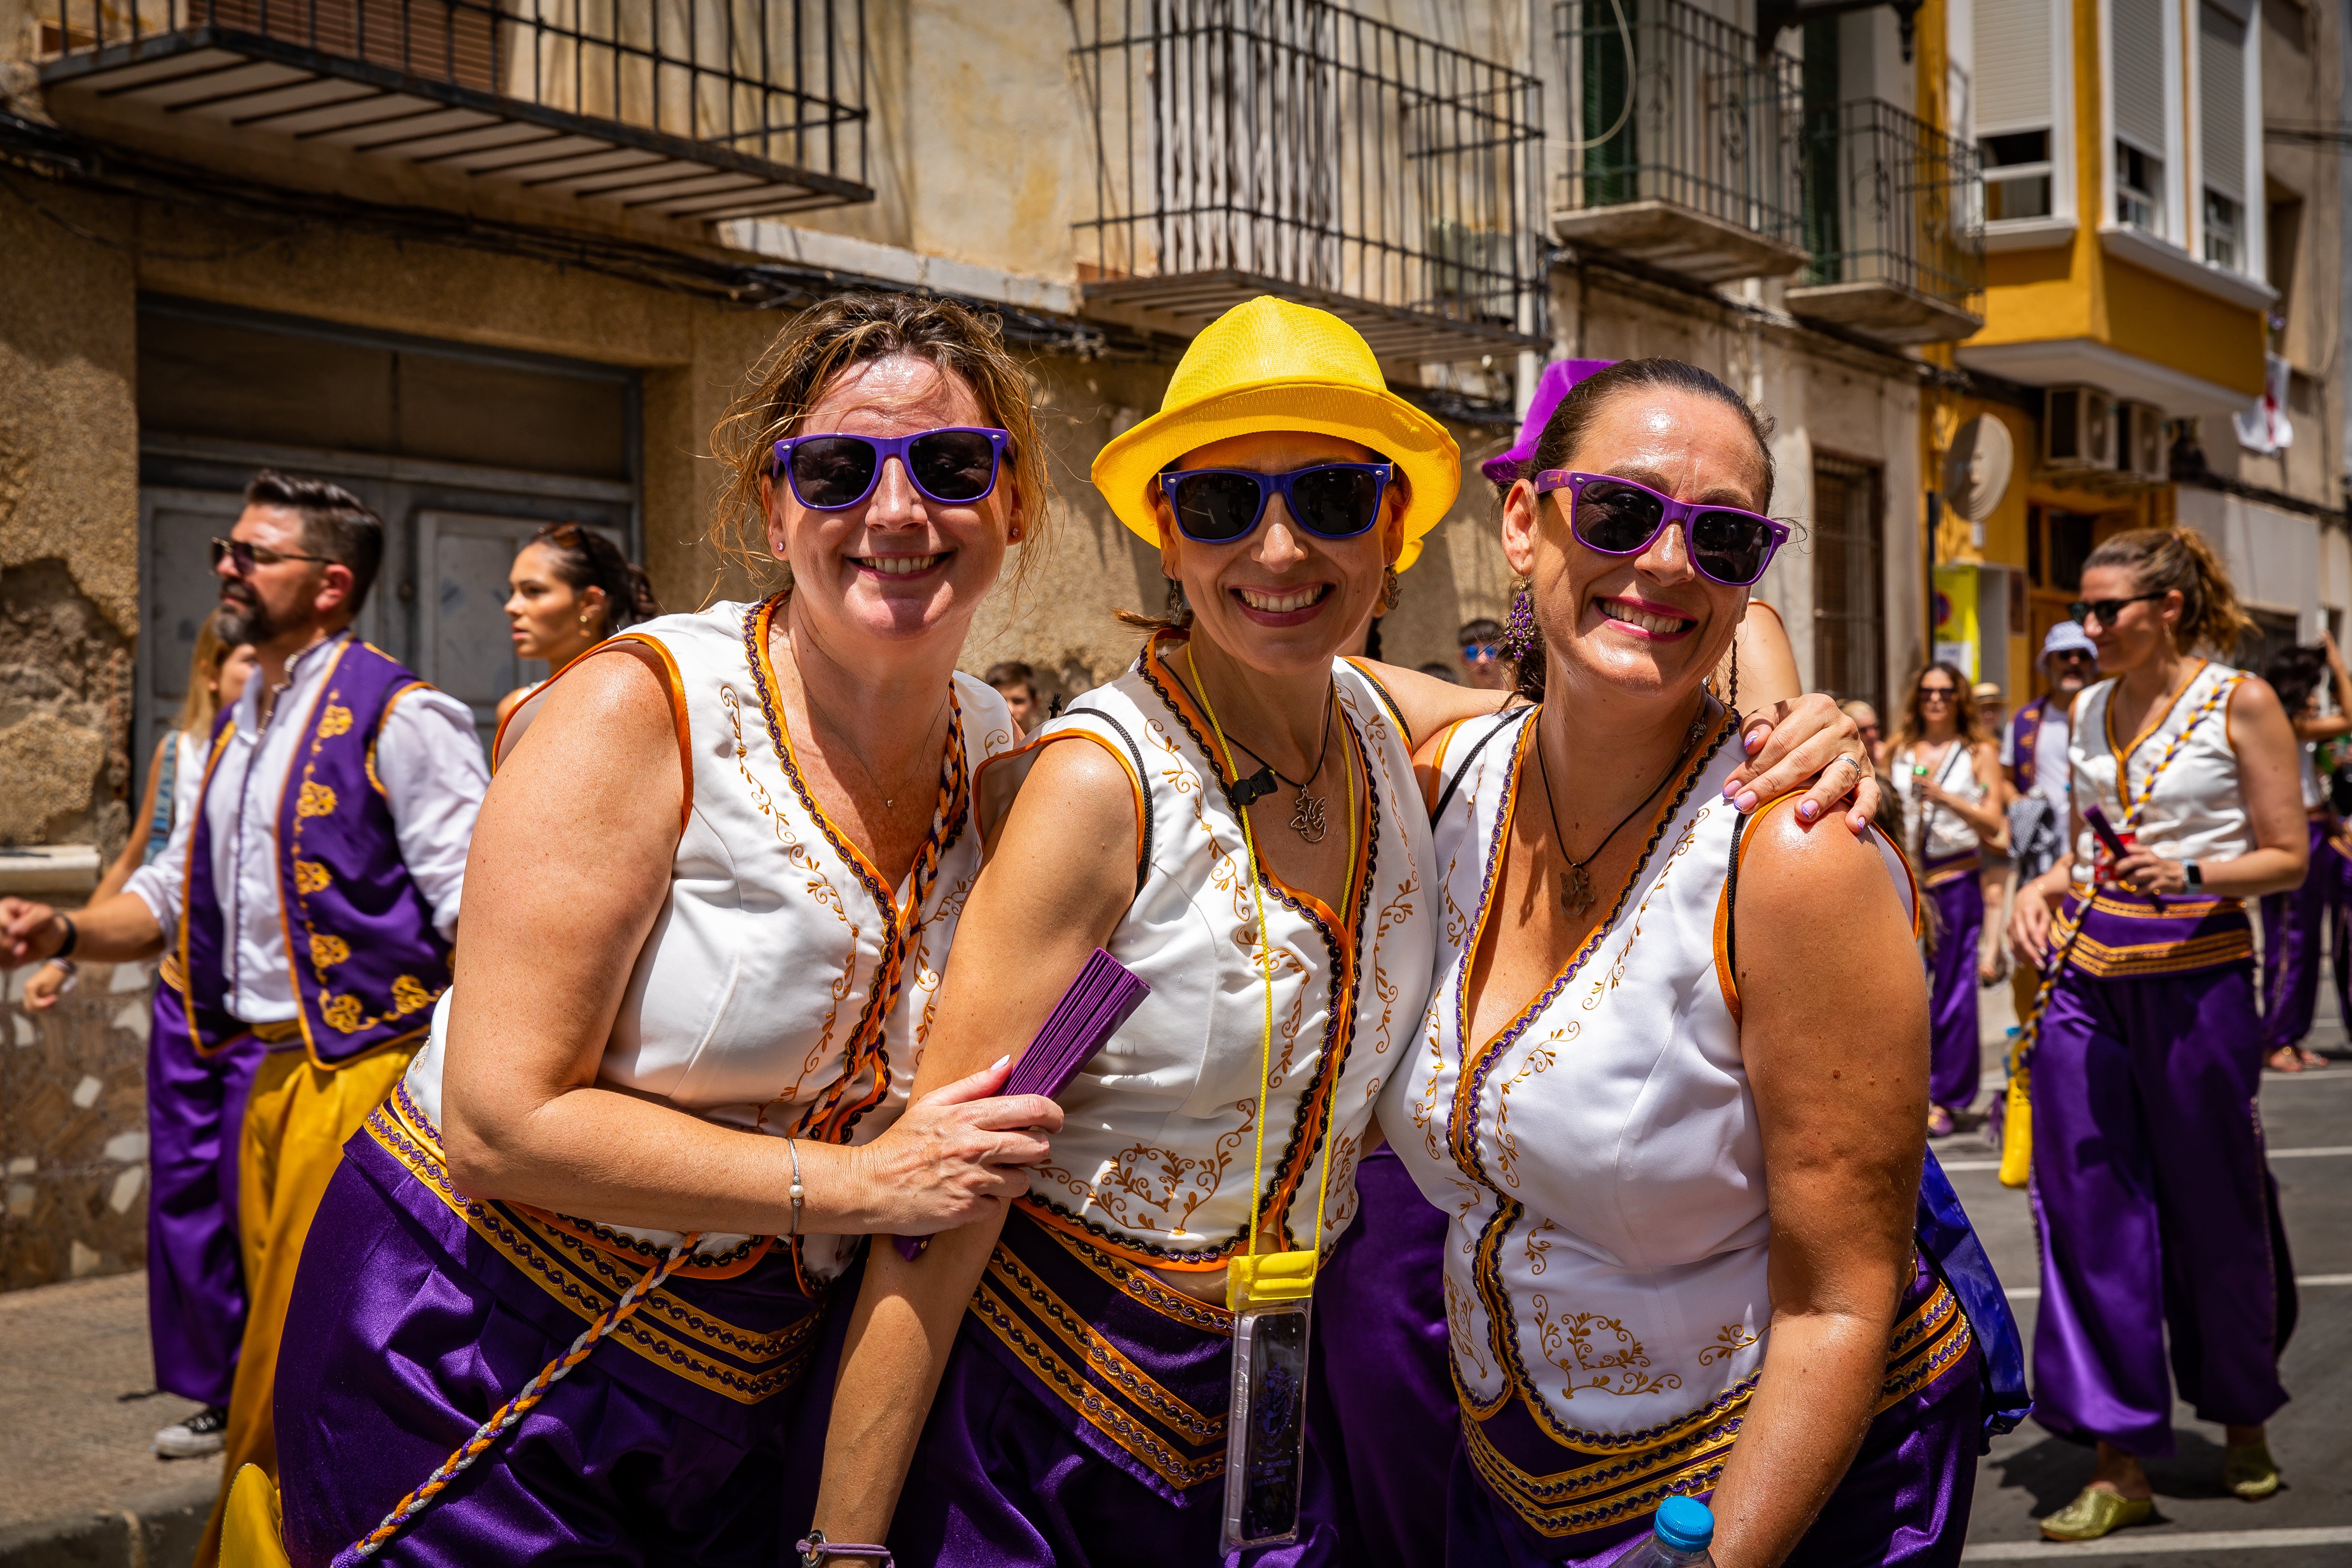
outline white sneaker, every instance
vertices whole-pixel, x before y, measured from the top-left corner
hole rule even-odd
[[[224,1448],[226,1411],[219,1406],[209,1406],[180,1422],[163,1428],[154,1435],[153,1450],[161,1457],[174,1458],[200,1458],[218,1453]]]

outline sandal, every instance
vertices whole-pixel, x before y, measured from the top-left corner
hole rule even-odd
[[[2270,1052],[2265,1058],[2265,1067],[2271,1070],[2284,1073],[2296,1073],[2307,1070],[2302,1054],[2294,1046],[2282,1046]]]

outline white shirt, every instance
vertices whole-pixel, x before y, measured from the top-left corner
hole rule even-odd
[[[2214,861],[2243,856],[2257,847],[2243,796],[2241,769],[2230,735],[2229,702],[2242,672],[2217,662],[2207,662],[2163,710],[2150,714],[2140,735],[2127,740],[2112,732],[2109,704],[2119,682],[2108,679],[2089,688],[2077,699],[2075,740],[2069,752],[2074,799],[2082,807],[2097,803],[2118,831],[2135,834],[2137,845],[2171,860]],[[2076,841],[2074,874],[2078,889],[2091,880],[2098,841],[2086,825]]]
[[[250,680],[235,709],[234,731],[220,758],[206,808],[215,884],[221,899],[227,1011],[246,1023],[284,1022],[299,1016],[287,967],[276,825],[284,788],[298,749],[300,715],[308,711],[337,638],[326,638],[293,657],[267,725],[258,718],[259,679]],[[444,693],[427,688],[397,703],[384,721],[375,751],[375,771],[384,789],[403,860],[417,888],[433,907],[436,930],[450,939],[457,926],[465,859],[488,774],[469,708]],[[180,805],[168,847],[154,861],[134,871],[126,887],[144,901],[167,934],[178,927],[202,757],[193,770],[183,764],[176,784]]]

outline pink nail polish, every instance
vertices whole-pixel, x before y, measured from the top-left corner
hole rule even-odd
[[[1820,813],[1820,808],[1814,802],[1808,800],[1800,803],[1797,808],[1797,815],[1801,821],[1810,824],[1817,818]]]
[[[1758,804],[1757,795],[1751,791],[1743,790],[1734,800],[1735,806],[1742,814],[1751,813]]]

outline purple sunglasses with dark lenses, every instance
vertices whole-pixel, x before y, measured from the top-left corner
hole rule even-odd
[[[1706,577],[1727,586],[1748,586],[1758,581],[1790,531],[1787,524],[1742,510],[1680,501],[1647,487],[1610,476],[1566,470],[1547,470],[1533,476],[1538,495],[1567,488],[1573,497],[1569,513],[1572,533],[1589,548],[1608,555],[1635,555],[1647,549],[1670,522],[1682,524],[1693,565]]]
[[[1388,463],[1336,462],[1308,466],[1282,474],[1228,468],[1164,469],[1159,477],[1162,493],[1169,498],[1180,531],[1188,538],[1202,543],[1230,543],[1249,536],[1260,523],[1271,495],[1281,494],[1291,517],[1307,534],[1337,542],[1360,536],[1376,522],[1393,467]]]
[[[864,502],[877,488],[886,459],[898,458],[916,489],[929,500],[945,505],[969,505],[992,493],[1010,432],[995,427],[942,427],[892,438],[833,433],[797,436],[774,443],[774,468],[786,473],[796,499],[812,510],[843,510]]]

